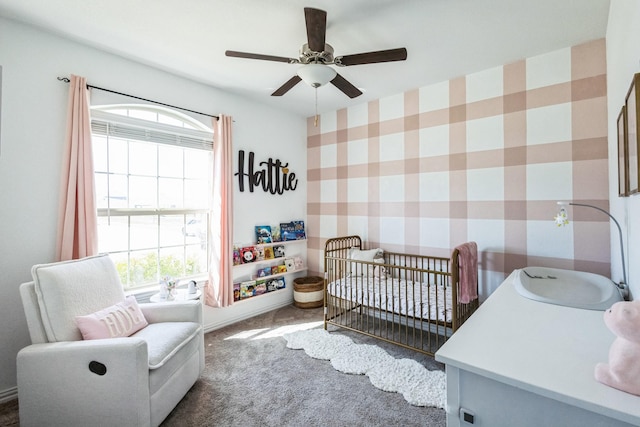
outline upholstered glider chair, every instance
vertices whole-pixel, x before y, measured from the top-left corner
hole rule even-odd
[[[157,426],[165,419],[196,381],[204,369],[204,344],[202,322],[202,309],[199,301],[190,301],[137,304],[134,297],[125,297],[114,263],[107,255],[100,255],[71,261],[39,265],[32,267],[33,281],[21,285],[20,290],[32,343],[17,354],[17,372],[20,422],[22,427],[37,426]]]

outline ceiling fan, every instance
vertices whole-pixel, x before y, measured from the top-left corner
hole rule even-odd
[[[302,80],[311,86],[317,88],[330,82],[337,88],[352,99],[363,93],[328,65],[347,66],[407,60],[407,48],[400,48],[333,57],[334,48],[325,42],[326,30],[326,11],[313,8],[304,8],[307,34],[307,42],[300,48],[299,58],[293,58],[259,54],[234,51],[229,50],[225,52],[226,56],[242,58],[282,62],[293,64],[303,64],[294,76],[271,94],[271,96],[282,96]]]

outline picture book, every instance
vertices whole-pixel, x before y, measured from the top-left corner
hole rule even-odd
[[[271,227],[272,235],[272,241],[275,242],[281,241],[281,236],[280,227],[278,226],[273,226]]]
[[[294,256],[294,261],[295,269],[298,270],[303,269],[304,267],[304,262],[302,258],[303,257],[297,256],[295,258]]]
[[[269,246],[264,248],[264,258],[267,259],[272,259],[275,257],[273,247]]]
[[[234,301],[236,301],[240,300],[240,283],[234,283],[233,286]]]
[[[278,288],[278,283],[279,283],[277,279],[266,280],[266,288],[267,292],[271,292],[277,290]]]
[[[265,260],[265,248],[263,247],[257,247],[255,248],[256,254],[256,261],[260,261]]]
[[[287,268],[286,265],[283,264],[278,266],[278,273],[285,273],[287,272]]]
[[[252,246],[248,246],[250,247],[244,247],[240,250],[241,260],[243,264],[248,263],[255,262],[257,257],[257,253],[254,247]]]
[[[236,246],[234,246],[233,251],[233,265],[238,265],[242,263],[241,259],[240,248]]]
[[[240,285],[240,299],[248,298],[254,296],[254,291],[256,286],[256,282],[255,280],[251,280],[249,281],[241,282]]]
[[[262,280],[261,281],[257,281],[254,290],[254,295],[260,295],[266,293],[267,291],[266,281]]]
[[[286,287],[285,279],[284,277],[280,277],[280,278],[275,279],[277,283],[276,284],[276,288],[278,289],[282,289]]]
[[[288,223],[280,223],[280,229],[281,241],[299,240],[307,238],[306,237],[304,225],[304,221],[292,221]]]
[[[274,254],[274,258],[278,258],[286,256],[285,255],[285,250],[284,245],[277,245],[273,247]]]
[[[271,279],[266,281],[266,288],[267,292],[271,292],[280,289],[282,289],[286,287],[286,285],[284,277],[280,277],[280,278]]]
[[[271,267],[271,275],[275,275],[279,273],[278,266],[275,266]]]
[[[258,244],[271,243],[272,243],[272,238],[271,227],[267,225],[262,225],[258,226],[255,226],[256,237],[257,241]]]
[[[294,258],[287,258],[284,260],[287,271],[294,271],[296,270]]]
[[[271,275],[271,268],[268,268],[264,269],[259,269],[257,272],[257,276],[258,278],[265,277]]]

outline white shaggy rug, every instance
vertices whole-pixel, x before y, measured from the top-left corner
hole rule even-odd
[[[413,359],[395,359],[382,349],[374,345],[362,344],[356,344],[348,337],[334,333],[330,333],[323,329],[309,329],[290,333],[283,336],[287,342],[287,347],[291,349],[304,349],[307,354],[315,359],[330,360],[333,367],[340,372],[351,374],[367,375],[374,386],[384,391],[401,393],[410,404],[417,406],[430,406],[444,409],[446,402],[446,388],[445,373],[441,371],[430,371]]]

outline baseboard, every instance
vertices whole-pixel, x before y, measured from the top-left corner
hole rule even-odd
[[[18,391],[17,386],[4,390],[0,391],[0,403],[4,403],[18,398]]]
[[[205,325],[204,326],[204,331],[205,333],[222,328],[247,319],[263,314],[267,312],[291,305],[292,300],[285,300],[271,305],[263,306],[259,309],[254,311],[247,315],[239,315],[235,317],[228,318],[222,321],[218,322],[211,322]]]

